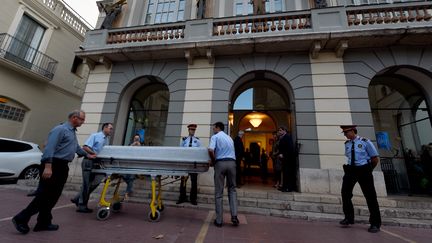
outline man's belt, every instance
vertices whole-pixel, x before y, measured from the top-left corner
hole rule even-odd
[[[217,162],[222,161],[235,161],[235,159],[231,158],[220,158],[222,159],[218,159],[214,160]]]

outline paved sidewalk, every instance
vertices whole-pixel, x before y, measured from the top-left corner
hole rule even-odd
[[[432,229],[411,228],[403,227],[383,227],[381,232],[373,234],[367,232],[368,225],[362,224],[357,224],[349,228],[343,228],[335,223],[316,222],[250,214],[239,214],[240,227],[231,226],[229,213],[225,214],[225,224],[221,229],[213,226],[214,210],[208,210],[189,208],[166,207],[162,214],[160,222],[150,222],[146,219],[150,208],[146,204],[124,203],[121,212],[113,213],[106,221],[97,221],[95,213],[87,214],[75,213],[75,205],[71,204],[68,196],[62,196],[53,211],[54,223],[61,225],[57,232],[35,232],[31,231],[25,236],[16,231],[11,222],[11,217],[27,205],[32,198],[26,197],[26,191],[16,189],[0,187],[2,207],[0,214],[0,242],[138,242],[174,242],[179,243],[204,242],[208,243],[247,242],[279,243],[286,242],[351,242],[378,242],[382,243],[389,242],[432,242]],[[36,217],[34,216],[29,225],[34,226]],[[94,209],[97,203],[93,201],[89,205]]]

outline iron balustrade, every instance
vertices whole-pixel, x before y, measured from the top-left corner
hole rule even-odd
[[[58,62],[54,59],[37,50],[26,43],[16,38],[5,33],[0,33],[0,58],[5,59],[12,62],[33,72],[52,80],[57,66]]]

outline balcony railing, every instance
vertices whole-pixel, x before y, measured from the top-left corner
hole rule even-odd
[[[33,72],[43,76],[51,80],[53,78],[58,62],[52,58],[44,54],[36,49],[12,36],[5,33],[0,33],[0,58],[5,59],[29,70]]]
[[[364,36],[365,42],[351,41],[350,47],[373,45],[367,41],[385,35],[399,35],[409,33],[415,36],[417,31],[430,33],[432,9],[432,1],[417,1],[415,2],[401,2],[390,4],[381,4],[353,6],[337,6],[325,8],[259,15],[240,16],[219,18],[211,18],[164,24],[128,27],[124,28],[95,30],[88,32],[80,56],[84,57],[88,56],[95,62],[102,60],[100,56],[105,56],[114,60],[123,60],[125,55],[129,58],[135,59],[156,58],[165,54],[170,57],[191,56],[206,56],[211,59],[213,54],[220,55],[236,53],[249,53],[256,45],[260,45],[258,51],[271,51],[267,44],[276,41],[284,44],[284,50],[317,50],[322,48],[327,41],[334,40],[323,48],[329,48],[343,50],[353,36]],[[421,43],[429,44],[428,40],[423,38]],[[334,42],[338,46],[331,46]]]
[[[83,36],[84,36],[86,32],[92,28],[90,24],[83,18],[71,8],[71,7],[61,0],[37,0],[40,2],[44,5],[52,12],[56,15],[65,23],[74,29]]]
[[[353,7],[347,8],[348,26],[363,26],[370,25],[406,23],[408,22],[412,23],[429,21],[431,20],[432,6],[431,4],[426,5],[420,4],[422,5],[401,5],[389,6],[385,5],[377,6],[371,6]]]
[[[115,44],[131,42],[148,42],[155,41],[168,40],[183,39],[184,37],[185,24],[182,21],[181,23],[167,24],[156,26],[155,25],[136,28],[128,28],[121,31],[109,32],[108,35],[107,44]]]
[[[230,18],[218,19],[213,22],[213,36],[231,35],[266,32],[286,32],[296,30],[311,29],[311,14],[309,10],[304,12],[293,12],[281,14],[274,14],[262,16],[250,16]]]

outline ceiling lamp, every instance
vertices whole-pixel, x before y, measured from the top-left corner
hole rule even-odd
[[[259,125],[262,123],[262,119],[258,118],[253,118],[249,120],[249,121],[252,126],[256,128],[260,126]]]

